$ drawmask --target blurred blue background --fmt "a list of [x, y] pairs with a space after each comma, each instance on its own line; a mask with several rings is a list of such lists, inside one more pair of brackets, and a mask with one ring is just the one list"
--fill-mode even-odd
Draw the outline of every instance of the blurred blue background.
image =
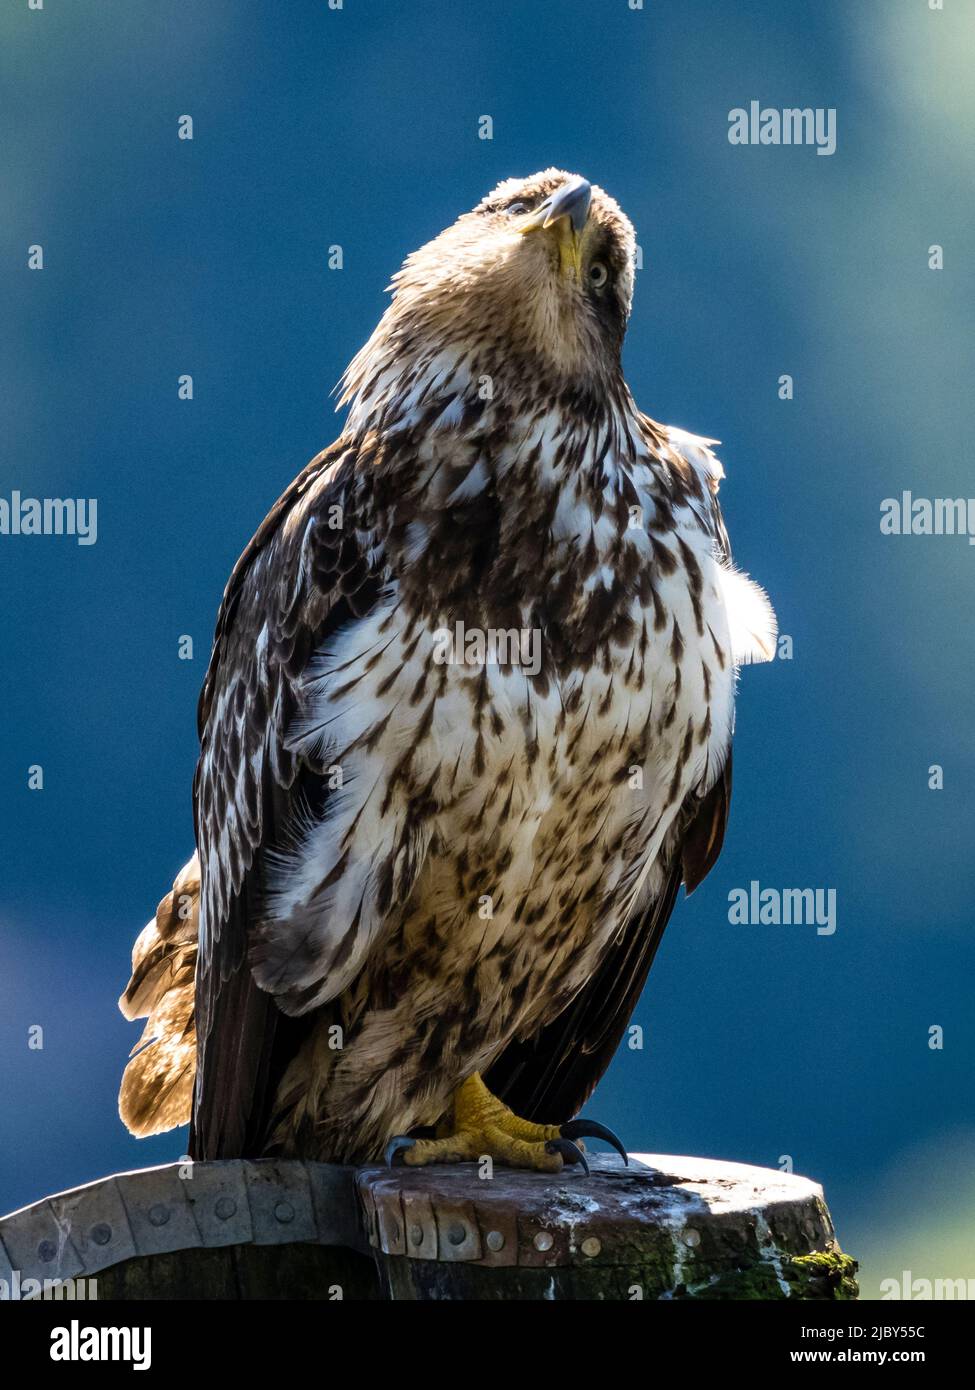
[[[196, 699], [223, 584], [237, 555], [285, 483], [339, 430], [327, 393], [384, 308], [383, 288], [403, 258], [507, 176], [557, 164], [606, 186], [635, 221], [644, 259], [625, 356], [630, 386], [648, 414], [722, 440], [725, 511], [738, 562], [769, 589], [795, 657], [742, 672], [733, 817], [723, 857], [707, 882], [675, 915], [637, 1015], [646, 1046], [619, 1054], [590, 1108], [634, 1148], [793, 1166], [823, 1182], [844, 1246], [863, 1260], [865, 1293], [887, 1277], [974, 1277], [973, 738], [975, 552], [959, 537], [881, 537], [880, 500], [908, 488], [926, 497], [975, 494], [970, 426], [975, 292], [973, 10], [959, 3], [932, 12], [925, 0], [732, 0], [628, 7], [627, 0], [368, 3], [105, 0], [29, 11], [25, 0], [0, 18], [4, 213], [0, 234], [2, 495], [98, 497], [98, 542], [0, 536], [3, 870], [0, 915], [0, 1212], [113, 1170], [168, 1160], [184, 1152], [185, 1130], [138, 1144], [116, 1117], [117, 1080], [138, 1031], [115, 1011], [133, 938], [191, 851]], [[729, 145], [728, 112], [755, 99], [767, 106], [836, 107], [838, 151]], [[764, 886], [836, 888], [839, 928], [728, 925], [728, 893], [755, 878]], [[27, 270], [27, 246], [44, 245], [44, 271]], [[44, 790], [27, 790], [28, 765], [44, 765]], [[194, 400], [177, 400], [180, 374], [193, 374]], [[945, 270], [927, 268], [932, 243], [945, 246]], [[193, 142], [176, 139], [181, 114], [194, 117]], [[194, 637], [195, 660], [178, 660], [179, 635]], [[795, 400], [778, 399], [781, 374], [794, 376]], [[327, 269], [331, 244], [344, 247], [344, 270]], [[944, 790], [927, 787], [933, 763], [944, 765]], [[483, 114], [494, 118], [494, 140], [476, 137]], [[44, 1049], [28, 1049], [31, 1026], [44, 1027]]]

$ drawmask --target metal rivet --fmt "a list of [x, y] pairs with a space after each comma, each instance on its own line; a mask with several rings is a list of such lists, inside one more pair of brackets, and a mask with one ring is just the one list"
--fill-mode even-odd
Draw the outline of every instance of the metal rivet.
[[282, 1223], [289, 1223], [294, 1219], [295, 1211], [292, 1205], [286, 1201], [279, 1201], [274, 1208], [274, 1214], [277, 1220]]
[[106, 1223], [99, 1223], [91, 1229], [91, 1238], [97, 1245], [106, 1245], [111, 1241], [112, 1235], [111, 1227]]
[[218, 1218], [222, 1220], [226, 1220], [234, 1216], [237, 1210], [237, 1203], [233, 1198], [225, 1196], [218, 1199], [215, 1205], [215, 1212]]
[[486, 1243], [489, 1249], [493, 1252], [499, 1251], [504, 1247], [505, 1239], [503, 1233], [496, 1231], [489, 1231], [486, 1237]]
[[57, 1252], [57, 1248], [53, 1241], [49, 1240], [42, 1240], [38, 1247], [38, 1256], [44, 1262], [50, 1262], [55, 1259]]
[[164, 1226], [170, 1220], [170, 1213], [168, 1207], [162, 1204], [156, 1204], [149, 1210], [148, 1217], [151, 1224], [156, 1227]]
[[547, 1251], [551, 1249], [554, 1243], [554, 1239], [551, 1233], [547, 1231], [540, 1231], [535, 1235], [533, 1243], [536, 1249], [540, 1251]]
[[449, 1242], [455, 1246], [460, 1246], [466, 1239], [467, 1235], [465, 1227], [460, 1222], [454, 1222], [449, 1226], [447, 1234]]
[[423, 1241], [423, 1231], [421, 1225], [413, 1224], [410, 1229], [410, 1236], [411, 1242], [415, 1245], [420, 1245]]
[[690, 1247], [696, 1247], [700, 1242], [700, 1234], [694, 1230], [689, 1230], [685, 1232], [683, 1239], [686, 1245]]
[[588, 1257], [593, 1258], [599, 1255], [601, 1251], [601, 1241], [596, 1237], [588, 1237], [582, 1241], [581, 1247], [583, 1254]]

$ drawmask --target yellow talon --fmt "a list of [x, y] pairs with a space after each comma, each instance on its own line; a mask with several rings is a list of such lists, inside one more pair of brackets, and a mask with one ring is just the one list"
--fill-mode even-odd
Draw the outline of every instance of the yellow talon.
[[590, 1172], [581, 1141], [584, 1137], [597, 1138], [611, 1145], [628, 1165], [628, 1157], [622, 1142], [609, 1128], [581, 1116], [560, 1125], [544, 1125], [522, 1119], [488, 1090], [479, 1074], [475, 1073], [460, 1085], [454, 1095], [449, 1112], [437, 1127], [436, 1138], [429, 1140], [400, 1135], [390, 1138], [385, 1151], [386, 1163], [391, 1166], [399, 1154], [410, 1167], [435, 1163], [454, 1163], [488, 1158], [511, 1167], [532, 1169], [552, 1173], [559, 1172], [565, 1163], [580, 1164], [587, 1176]]
[[[518, 1117], [488, 1090], [479, 1074], [475, 1073], [461, 1084], [454, 1095], [450, 1112], [437, 1128], [437, 1137], [432, 1140], [419, 1139], [402, 1149], [403, 1162], [410, 1166], [471, 1161], [487, 1157], [507, 1166], [554, 1173], [562, 1169], [564, 1162], [563, 1150], [568, 1147], [559, 1126], [537, 1124]], [[555, 1147], [555, 1141], [561, 1141], [562, 1149]]]

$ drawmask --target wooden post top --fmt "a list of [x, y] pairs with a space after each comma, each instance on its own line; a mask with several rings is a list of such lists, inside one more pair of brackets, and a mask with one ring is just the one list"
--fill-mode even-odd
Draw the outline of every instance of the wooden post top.
[[554, 1178], [530, 1172], [496, 1167], [491, 1178], [478, 1178], [475, 1164], [421, 1168], [364, 1168], [357, 1171], [357, 1184], [370, 1244], [384, 1253], [453, 1262], [476, 1262], [495, 1267], [583, 1265], [594, 1259], [612, 1263], [621, 1262], [662, 1230], [691, 1255], [709, 1227], [760, 1215], [760, 1223], [791, 1221], [802, 1227], [813, 1248], [834, 1238], [821, 1187], [808, 1179], [767, 1169], [705, 1159], [655, 1155], [631, 1155], [629, 1168], [619, 1158], [589, 1154], [591, 1177], [572, 1166]]
[[[0, 1219], [0, 1281], [84, 1279], [120, 1267], [143, 1266], [138, 1280], [124, 1279], [118, 1296], [146, 1297], [155, 1277], [191, 1282], [206, 1260], [184, 1252], [221, 1251], [268, 1271], [277, 1258], [275, 1280], [285, 1279], [280, 1247], [328, 1247], [378, 1280], [375, 1292], [340, 1296], [403, 1298], [480, 1298], [855, 1297], [854, 1262], [839, 1251], [821, 1188], [809, 1179], [765, 1168], [689, 1157], [632, 1154], [629, 1169], [615, 1156], [590, 1155], [591, 1176], [575, 1165], [555, 1176], [496, 1167], [488, 1177], [475, 1164], [393, 1169], [268, 1160], [174, 1164], [123, 1173], [50, 1197]], [[301, 1297], [327, 1297], [323, 1290], [308, 1292], [308, 1261], [304, 1261]], [[314, 1276], [332, 1290], [324, 1264]], [[163, 1258], [181, 1251], [179, 1268]], [[190, 1287], [183, 1296], [209, 1296]]]

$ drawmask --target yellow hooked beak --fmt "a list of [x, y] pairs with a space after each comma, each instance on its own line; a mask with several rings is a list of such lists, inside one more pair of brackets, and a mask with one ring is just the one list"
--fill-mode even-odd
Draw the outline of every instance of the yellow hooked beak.
[[560, 256], [560, 267], [563, 274], [571, 276], [580, 281], [582, 277], [582, 241], [588, 218], [591, 199], [591, 186], [584, 178], [576, 177], [567, 182], [540, 205], [538, 209], [528, 215], [517, 229], [522, 235], [541, 229], [554, 229]]

